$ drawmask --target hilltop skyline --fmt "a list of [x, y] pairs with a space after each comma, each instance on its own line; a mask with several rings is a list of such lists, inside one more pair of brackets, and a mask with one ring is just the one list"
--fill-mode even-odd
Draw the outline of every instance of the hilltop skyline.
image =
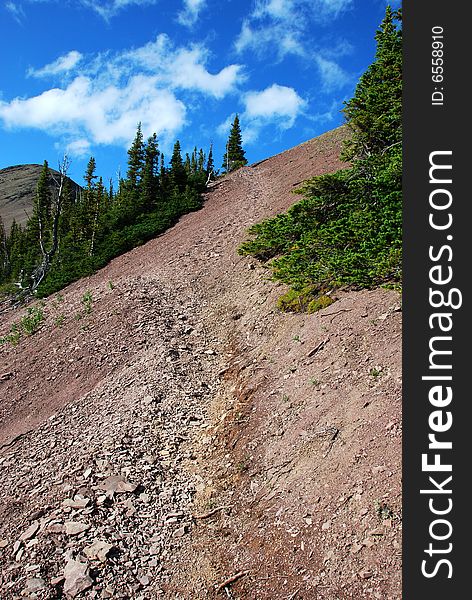
[[169, 159], [174, 140], [180, 139], [183, 152], [191, 152], [194, 145], [207, 149], [213, 141], [216, 166], [220, 166], [232, 118], [239, 113], [244, 146], [250, 163], [284, 150], [342, 124], [342, 103], [351, 97], [359, 77], [371, 61], [376, 47], [373, 37], [385, 11], [385, 0], [274, 0], [251, 2], [244, 6], [234, 1], [186, 0], [175, 2], [164, 0], [71, 0], [66, 5], [50, 0], [10, 0], [1, 5], [1, 54], [10, 58], [0, 66], [0, 168], [23, 163], [41, 163], [46, 159], [54, 169], [65, 152], [73, 159], [69, 174], [80, 184], [90, 155], [96, 157], [98, 174], [116, 179], [117, 171], [126, 172], [127, 149], [135, 134], [137, 123], [141, 121], [145, 137], [157, 132], [161, 149]]

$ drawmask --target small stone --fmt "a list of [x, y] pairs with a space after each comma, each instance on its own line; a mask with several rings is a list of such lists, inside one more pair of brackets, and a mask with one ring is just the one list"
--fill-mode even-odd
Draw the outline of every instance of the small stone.
[[40, 526], [38, 521], [34, 521], [23, 534], [22, 533], [19, 539], [22, 541], [25, 541], [30, 539], [34, 537], [38, 531]]
[[22, 559], [22, 558], [24, 554], [25, 550], [22, 546], [22, 549], [21, 547], [17, 553], [16, 553], [15, 557], [15, 561], [18, 562]]
[[358, 544], [356, 543], [351, 546], [350, 552], [354, 554], [358, 553], [362, 548], [363, 547], [362, 544]]
[[371, 578], [374, 574], [371, 570], [367, 569], [363, 569], [363, 570], [359, 572], [359, 576], [363, 579], [367, 579]]
[[98, 489], [105, 491], [107, 495], [112, 495], [115, 493], [131, 493], [135, 491], [138, 485], [129, 483], [123, 476], [110, 476], [98, 485]]
[[3, 539], [1, 540], [0, 541], [0, 549], [4, 548], [8, 546], [8, 540]]
[[84, 551], [85, 556], [91, 560], [98, 560], [101, 562], [106, 562], [107, 555], [113, 547], [113, 545], [99, 540], [95, 540], [91, 545], [86, 547]]
[[72, 536], [78, 535], [86, 531], [90, 528], [90, 525], [80, 522], [73, 521], [69, 521], [64, 524], [65, 535]]
[[144, 586], [148, 586], [150, 582], [150, 578], [146, 575], [139, 577], [139, 582]]
[[324, 531], [324, 530], [328, 530], [331, 526], [332, 523], [331, 520], [325, 521], [322, 525], [321, 529]]
[[49, 535], [49, 533], [54, 534], [60, 534], [64, 533], [64, 525], [61, 523], [52, 523], [47, 526], [46, 531]]
[[371, 470], [373, 475], [375, 475], [384, 472], [386, 469], [387, 468], [383, 465], [381, 465], [379, 466], [373, 467]]
[[178, 537], [178, 538], [182, 537], [186, 534], [187, 530], [187, 526], [185, 525], [175, 530], [173, 534], [174, 537]]
[[23, 594], [29, 594], [37, 592], [46, 589], [47, 585], [45, 581], [42, 578], [37, 577], [31, 578], [26, 581], [26, 587]]
[[333, 550], [329, 550], [326, 554], [325, 557], [325, 561], [332, 560], [335, 558], [335, 552]]
[[382, 529], [378, 528], [371, 530], [368, 533], [369, 536], [382, 536], [384, 535], [384, 531]]
[[87, 564], [73, 560], [69, 560], [66, 565], [64, 571], [64, 592], [68, 598], [73, 598], [79, 594], [79, 593], [88, 589], [92, 586], [93, 582], [89, 574]]
[[87, 507], [90, 502], [90, 498], [83, 498], [79, 496], [75, 496], [74, 499], [72, 499], [68, 498], [63, 501], [63, 506], [68, 507], [74, 509], [83, 509]]
[[40, 569], [40, 565], [36, 564], [32, 565], [29, 565], [25, 567], [25, 572], [29, 573]]

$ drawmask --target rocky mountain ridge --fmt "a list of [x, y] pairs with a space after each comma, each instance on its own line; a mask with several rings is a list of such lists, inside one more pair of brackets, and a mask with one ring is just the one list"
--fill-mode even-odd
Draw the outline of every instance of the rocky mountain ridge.
[[[14, 219], [18, 223], [24, 225], [27, 221], [31, 214], [36, 188], [43, 166], [36, 164], [25, 164], [7, 167], [0, 170], [0, 215], [4, 222], [6, 231], [8, 231]], [[71, 188], [74, 192], [78, 193], [81, 187], [70, 178]], [[53, 169], [49, 169], [54, 177], [60, 174]], [[53, 180], [50, 185], [53, 186]]]

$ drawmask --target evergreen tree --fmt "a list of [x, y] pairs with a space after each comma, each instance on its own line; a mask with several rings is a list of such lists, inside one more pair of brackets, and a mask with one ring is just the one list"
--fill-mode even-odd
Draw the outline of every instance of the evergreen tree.
[[137, 129], [136, 135], [132, 144], [128, 152], [128, 164], [127, 177], [128, 189], [132, 191], [137, 191], [142, 175], [144, 165], [145, 151], [141, 123], [139, 123]]
[[20, 278], [20, 274], [24, 266], [25, 260], [26, 236], [21, 226], [14, 219], [10, 229], [10, 233], [6, 240], [7, 244], [7, 250], [10, 261], [10, 279], [15, 282]]
[[202, 148], [199, 149], [198, 155], [197, 168], [198, 172], [204, 172], [205, 170], [205, 162], [206, 158]]
[[170, 160], [170, 178], [172, 187], [176, 190], [180, 192], [184, 191], [187, 181], [187, 174], [182, 160], [180, 142], [177, 140], [174, 145], [173, 152], [172, 156]]
[[343, 156], [346, 160], [367, 158], [388, 148], [401, 143], [402, 133], [402, 41], [401, 18], [401, 11], [393, 11], [389, 6], [375, 38], [377, 42], [375, 60], [361, 77], [356, 89], [354, 97], [345, 105], [344, 111], [349, 128], [353, 131], [352, 140], [346, 144]]
[[94, 157], [90, 157], [88, 162], [84, 179], [86, 183], [86, 189], [91, 190], [94, 188], [94, 180], [97, 179], [97, 175], [95, 174], [96, 166], [96, 162]]
[[0, 214], [0, 281], [4, 281], [8, 277], [10, 269], [10, 263], [8, 250], [7, 243], [7, 238], [3, 220]]
[[240, 253], [250, 254], [270, 263], [274, 278], [292, 286], [292, 290], [281, 299], [279, 306], [285, 310], [318, 310], [328, 298], [323, 295], [326, 289], [333, 289], [341, 285], [368, 287], [402, 281], [402, 157], [401, 103], [402, 95], [402, 47], [401, 14], [388, 7], [376, 36], [377, 46], [375, 60], [360, 79], [353, 98], [345, 106], [347, 125], [353, 133], [344, 149], [343, 156], [350, 160], [350, 166], [337, 172], [315, 177], [307, 181], [296, 191], [304, 196], [303, 200], [290, 208], [288, 212], [253, 226], [249, 232], [255, 237], [241, 246]]
[[150, 211], [157, 201], [159, 190], [159, 152], [156, 132], [147, 141], [145, 149], [145, 154], [143, 174], [142, 195], [142, 200], [141, 204], [145, 212]]
[[226, 151], [224, 155], [222, 168], [227, 172], [230, 172], [239, 168], [247, 164], [247, 160], [245, 156], [245, 152], [242, 147], [242, 139], [239, 118], [236, 113], [230, 132], [230, 133], [226, 147]]
[[213, 144], [210, 144], [210, 147], [207, 161], [206, 170], [206, 179], [209, 181], [213, 180], [216, 176], [213, 155]]

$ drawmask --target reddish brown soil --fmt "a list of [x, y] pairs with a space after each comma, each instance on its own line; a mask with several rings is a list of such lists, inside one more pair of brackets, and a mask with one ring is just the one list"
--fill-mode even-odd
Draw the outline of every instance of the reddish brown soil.
[[[202, 210], [184, 217], [174, 228], [142, 247], [116, 259], [97, 274], [66, 288], [61, 295], [47, 300], [44, 308], [46, 319], [42, 329], [13, 348], [9, 343], [0, 347], [0, 442], [7, 463], [25, 460], [33, 443], [48, 436], [47, 419], [55, 414], [59, 420], [71, 404], [76, 405], [77, 424], [96, 401], [98, 427], [102, 399], [118, 416], [144, 388], [155, 390], [200, 385], [195, 368], [207, 382], [197, 397], [206, 419], [186, 443], [181, 466], [197, 483], [192, 514], [223, 508], [203, 519], [196, 518], [184, 539], [164, 560], [168, 575], [138, 597], [276, 599], [400, 599], [401, 593], [401, 302], [397, 292], [382, 290], [337, 293], [337, 302], [315, 315], [280, 314], [274, 306], [284, 287], [269, 281], [261, 265], [236, 254], [248, 226], [288, 208], [295, 200], [291, 192], [303, 179], [340, 168], [339, 150], [346, 131], [341, 128], [253, 166], [238, 171], [213, 184]], [[13, 541], [26, 525], [31, 508], [21, 490], [15, 490], [15, 509], [6, 501], [0, 509], [4, 521], [0, 536]], [[165, 376], [165, 363], [159, 362], [160, 348], [174, 349], [180, 379]], [[25, 311], [4, 313], [0, 331], [1, 336]], [[218, 591], [214, 587], [238, 572], [245, 573]], [[42, 504], [54, 502], [52, 490], [39, 495]], [[90, 313], [85, 310], [84, 296], [89, 291], [93, 299]], [[187, 333], [177, 322], [192, 324]], [[16, 589], [9, 575], [4, 584]], [[186, 363], [179, 362], [186, 351], [190, 353]], [[55, 469], [62, 469], [60, 451]]]

